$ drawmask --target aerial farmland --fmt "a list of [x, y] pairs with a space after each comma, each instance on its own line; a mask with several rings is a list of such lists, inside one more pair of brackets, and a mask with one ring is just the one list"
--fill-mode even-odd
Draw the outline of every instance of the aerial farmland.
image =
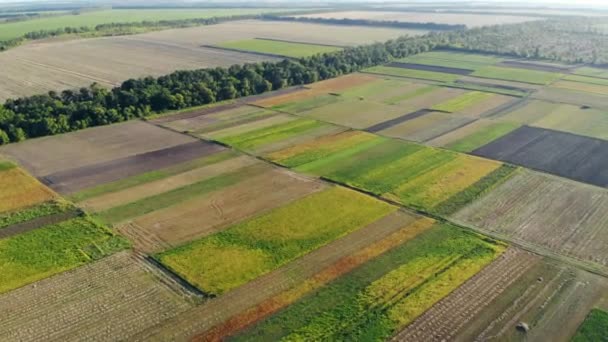
[[[183, 4], [67, 10], [51, 3], [41, 7], [0, 7], [0, 29], [7, 28], [0, 55], [0, 141], [0, 341], [608, 341], [608, 70], [599, 59], [562, 60], [556, 47], [540, 40], [537, 51], [502, 51], [483, 40], [518, 29], [522, 36], [548, 24], [565, 39], [581, 33], [572, 23], [587, 19], [565, 15], [559, 7], [460, 8], [434, 4], [416, 7], [361, 4], [293, 6], [227, 7]], [[603, 39], [599, 30], [588, 39]], [[467, 45], [477, 39], [479, 48]]]

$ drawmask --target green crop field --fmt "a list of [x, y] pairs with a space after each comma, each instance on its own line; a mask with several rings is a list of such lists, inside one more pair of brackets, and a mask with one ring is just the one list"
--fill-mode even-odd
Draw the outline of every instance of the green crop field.
[[504, 122], [497, 122], [483, 128], [478, 131], [471, 134], [446, 146], [446, 148], [456, 151], [466, 153], [470, 152], [491, 142], [507, 134], [520, 127], [520, 125], [516, 123]]
[[209, 193], [240, 182], [252, 176], [263, 172], [268, 169], [262, 165], [255, 165], [247, 167], [217, 176], [189, 185], [185, 186], [163, 193], [103, 211], [98, 214], [99, 218], [108, 223], [117, 223], [127, 219], [136, 217], [167, 207], [180, 203], [197, 196], [203, 196]]
[[375, 258], [264, 320], [256, 324], [230, 339], [234, 341], [276, 341], [280, 340], [295, 341], [330, 340], [353, 341], [379, 341], [386, 340], [476, 273], [500, 254], [504, 247], [449, 225], [436, 225], [434, 228]]
[[20, 37], [27, 33], [42, 30], [52, 30], [67, 27], [93, 27], [100, 24], [117, 23], [130, 23], [146, 21], [175, 20], [186, 19], [220, 17], [227, 16], [253, 14], [267, 13], [286, 10], [279, 8], [229, 8], [221, 9], [165, 9], [109, 10], [85, 12], [81, 14], [75, 15], [71, 14], [62, 16], [56, 16], [9, 23], [0, 23], [0, 40], [6, 40]]
[[481, 65], [490, 65], [498, 63], [502, 61], [503, 59], [497, 56], [487, 55], [483, 54], [465, 53], [459, 52], [437, 51], [426, 52], [412, 57], [420, 56], [420, 57], [444, 60], [451, 61], [457, 61], [463, 63], [473, 63]]
[[435, 81], [448, 83], [457, 80], [461, 76], [451, 74], [436, 72], [403, 68], [383, 66], [377, 66], [367, 69], [365, 69], [364, 72], [375, 74], [385, 75], [418, 79], [430, 80]]
[[595, 77], [589, 77], [577, 75], [567, 75], [562, 79], [565, 80], [577, 82], [598, 85], [608, 86], [608, 79], [599, 78]]
[[458, 112], [479, 103], [490, 98], [494, 95], [490, 93], [481, 92], [477, 91], [473, 91], [464, 94], [457, 97], [430, 107], [433, 110], [448, 112]]
[[541, 85], [547, 85], [560, 79], [563, 75], [559, 73], [555, 73], [523, 69], [489, 66], [478, 70], [470, 75], [483, 78], [485, 78], [520, 82]]
[[271, 107], [272, 110], [280, 111], [289, 113], [296, 114], [310, 110], [319, 107], [327, 105], [338, 102], [342, 99], [338, 96], [332, 95], [322, 95], [313, 97], [277, 105]]
[[400, 62], [427, 65], [470, 70], [476, 70], [488, 65], [491, 65], [499, 62], [501, 60], [496, 58], [476, 55], [450, 53], [444, 52], [429, 52], [408, 57], [397, 60]]
[[227, 42], [217, 45], [218, 47], [232, 49], [283, 56], [297, 58], [311, 56], [317, 54], [333, 52], [341, 50], [341, 48], [339, 47], [326, 46], [302, 43], [288, 42], [259, 39], [249, 39], [251, 40], [246, 40]]
[[16, 211], [7, 213], [0, 214], [0, 229], [13, 225], [43, 217], [58, 214], [66, 211], [75, 209], [71, 204], [61, 201], [50, 201]]
[[367, 225], [398, 209], [397, 208], [356, 192], [338, 187], [334, 187], [273, 210], [255, 218], [233, 226], [223, 231], [181, 247], [160, 254], [156, 257], [165, 265], [205, 292], [211, 294], [221, 294], [273, 270], [312, 250], [322, 246], [342, 236]]
[[577, 75], [594, 77], [603, 78], [607, 78], [608, 80], [608, 70], [604, 69], [588, 67], [583, 67], [575, 70], [573, 74]]
[[51, 225], [32, 231], [5, 239], [0, 240], [0, 285], [0, 293], [5, 292], [67, 270], [71, 269], [128, 247], [126, 240], [114, 234], [87, 218], [76, 218], [57, 224]]
[[579, 328], [576, 334], [571, 341], [574, 342], [607, 341], [608, 341], [608, 312], [601, 310], [597, 309], [593, 309], [586, 318], [582, 325]]

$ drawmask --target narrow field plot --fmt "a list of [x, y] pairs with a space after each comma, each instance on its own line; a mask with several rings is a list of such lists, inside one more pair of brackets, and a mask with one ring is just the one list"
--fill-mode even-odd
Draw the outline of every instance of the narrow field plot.
[[513, 240], [538, 246], [560, 254], [586, 261], [594, 262], [603, 266], [608, 266], [606, 229], [608, 229], [608, 194], [606, 190], [531, 171], [518, 171], [520, 172], [495, 189], [452, 216], [457, 221], [508, 237]]
[[516, 106], [523, 99], [515, 97], [497, 94], [493, 94], [484, 100], [483, 100], [469, 106], [455, 113], [455, 114], [462, 115], [470, 117], [478, 118], [490, 116], [490, 117], [505, 110], [507, 110], [513, 106]]
[[523, 69], [489, 66], [478, 70], [473, 73], [472, 76], [485, 78], [514, 81], [533, 84], [546, 85], [551, 83], [561, 78], [563, 75], [559, 73], [553, 73], [541, 71], [529, 70]]
[[234, 341], [303, 340], [386, 340], [478, 272], [502, 252], [504, 247], [486, 241], [448, 225], [438, 225], [427, 231], [364, 264], [297, 301], [293, 304], [229, 339]]
[[303, 88], [296, 91], [290, 92], [286, 94], [282, 94], [268, 97], [250, 102], [251, 105], [258, 107], [269, 108], [284, 105], [309, 99], [309, 98], [317, 96], [325, 93], [321, 91], [315, 91], [307, 88]]
[[410, 108], [413, 110], [428, 109], [438, 103], [444, 102], [458, 97], [466, 93], [466, 90], [444, 87], [429, 86], [428, 88], [422, 88], [420, 93], [413, 93], [412, 96], [406, 96], [402, 98], [395, 98], [391, 104], [402, 106], [406, 108]]
[[182, 132], [202, 132], [223, 129], [238, 125], [244, 122], [253, 122], [265, 118], [274, 114], [273, 112], [250, 106], [240, 106], [236, 108], [224, 110], [220, 110], [219, 112], [206, 114], [189, 118], [181, 119], [164, 123], [163, 126]]
[[223, 231], [181, 247], [160, 254], [156, 257], [164, 264], [206, 293], [221, 294], [246, 283], [338, 238], [365, 226], [395, 211], [397, 208], [352, 191], [336, 187], [325, 191], [313, 194], [302, 199], [245, 222], [233, 226]]
[[[602, 277], [574, 269], [556, 265], [539, 257], [517, 249], [509, 249], [492, 263], [426, 312], [393, 338], [392, 341], [441, 341], [446, 340], [465, 341], [494, 339], [514, 341], [525, 340], [539, 340], [566, 341], [574, 335], [578, 324], [583, 321], [585, 315], [596, 303], [599, 297], [607, 289], [608, 283]], [[525, 338], [517, 326], [521, 322], [527, 323], [528, 328]]]
[[300, 115], [348, 127], [359, 129], [363, 129], [378, 123], [398, 117], [411, 111], [407, 109], [408, 105], [404, 108], [400, 106], [394, 106], [373, 102], [365, 101], [354, 99], [350, 99], [331, 104], [300, 113]]
[[496, 57], [482, 55], [459, 53], [436, 51], [432, 51], [404, 58], [397, 61], [402, 62], [419, 64], [438, 66], [450, 68], [458, 68], [462, 69], [475, 70], [487, 65], [492, 65], [501, 61], [501, 59]]
[[603, 80], [604, 82], [599, 84], [597, 83], [586, 83], [579, 81], [572, 81], [568, 80], [566, 81], [562, 80], [551, 85], [552, 87], [559, 88], [581, 92], [596, 94], [601, 95], [608, 95], [608, 80]]
[[393, 126], [378, 132], [378, 134], [385, 136], [419, 142], [424, 142], [432, 139], [462, 127], [474, 121], [475, 119], [467, 117], [437, 112], [429, 112], [419, 117]]
[[22, 208], [18, 210], [0, 214], [0, 239], [5, 239], [32, 231], [42, 227], [59, 223], [80, 216], [82, 212], [69, 203], [59, 199], [54, 200], [28, 207]]
[[523, 126], [488, 144], [473, 151], [472, 154], [492, 159], [504, 161], [583, 182], [603, 187], [608, 186], [608, 173], [605, 172], [608, 167], [608, 141], [534, 127]]
[[330, 156], [350, 148], [358, 148], [358, 145], [368, 143], [378, 139], [375, 135], [358, 131], [347, 131], [342, 133], [327, 136], [305, 143], [297, 145], [278, 151], [266, 155], [265, 158], [278, 163], [284, 166], [291, 167], [295, 167], [319, 160], [319, 159]]
[[[214, 168], [205, 170], [194, 178], [201, 178], [189, 184], [183, 185], [186, 181], [180, 180], [182, 186], [176, 187], [164, 192], [159, 192], [166, 189], [152, 188], [148, 190], [144, 186], [140, 190], [145, 196], [149, 191], [151, 196], [147, 197], [138, 196], [137, 194], [133, 195], [134, 201], [115, 206], [97, 213], [98, 216], [105, 222], [113, 224], [123, 222], [148, 213], [175, 205], [196, 197], [203, 196], [212, 192], [237, 183], [245, 179], [263, 173], [271, 167], [255, 160], [242, 159], [235, 164], [226, 163], [219, 168]], [[231, 170], [224, 169], [228, 166], [234, 166]], [[204, 175], [208, 170], [213, 176]], [[116, 202], [122, 202], [121, 198], [115, 198]]]
[[215, 163], [154, 181], [148, 182], [98, 196], [79, 203], [80, 206], [93, 212], [99, 212], [161, 194], [173, 190], [206, 180], [220, 175], [226, 172], [256, 164], [256, 159], [248, 156], [240, 156]]
[[243, 134], [257, 130], [293, 121], [298, 119], [298, 117], [287, 114], [280, 114], [276, 115], [266, 115], [259, 119], [251, 122], [248, 120], [239, 120], [236, 124], [229, 127], [222, 127], [216, 130], [204, 129], [199, 133], [195, 133], [199, 136], [207, 139], [220, 140], [227, 137]]
[[43, 202], [48, 201], [58, 196], [34, 178], [21, 169], [11, 164], [3, 164], [7, 166], [0, 168], [0, 213], [12, 211], [37, 204]]
[[598, 94], [582, 92], [573, 90], [553, 87], [546, 87], [531, 95], [531, 98], [560, 103], [571, 104], [606, 110], [608, 107], [608, 96]]
[[283, 308], [315, 290], [372, 259], [412, 239], [429, 230], [435, 224], [434, 220], [402, 211], [397, 211], [311, 252], [283, 266], [221, 296], [213, 298], [198, 306], [138, 336], [136, 340], [140, 341], [195, 340], [216, 340], [225, 338]]
[[127, 247], [129, 243], [87, 218], [75, 218], [59, 223], [50, 225], [22, 234], [0, 240], [0, 272], [2, 276], [0, 280], [0, 294], [61, 272], [69, 270]]
[[330, 93], [339, 93], [346, 90], [350, 88], [360, 86], [369, 83], [374, 82], [378, 80], [378, 78], [371, 75], [364, 74], [360, 73], [354, 73], [314, 83], [312, 84], [306, 85], [306, 87], [313, 90], [317, 92]]
[[587, 67], [583, 67], [575, 70], [574, 73], [575, 75], [579, 75], [583, 76], [601, 78], [608, 79], [608, 70], [606, 69]]
[[[340, 102], [343, 99], [339, 96], [326, 94], [318, 95], [312, 97], [308, 97], [291, 102], [281, 104], [270, 107], [270, 109], [281, 112], [285, 112], [293, 114], [296, 114], [334, 103]], [[308, 93], [312, 93], [315, 91], [309, 90]]]
[[[477, 126], [471, 127], [466, 131], [458, 131], [454, 132], [459, 136], [463, 137], [457, 140], [453, 140], [448, 144], [444, 144], [443, 146], [451, 150], [466, 153], [471, 152], [507, 134], [520, 127], [519, 124], [507, 122], [493, 122], [488, 120], [481, 123], [482, 127]], [[451, 139], [456, 138], [453, 135]]]
[[563, 104], [554, 109], [550, 114], [532, 123], [533, 126], [562, 131], [592, 137], [608, 140], [608, 111], [593, 109], [583, 109], [578, 106]]
[[238, 183], [217, 190], [202, 196], [138, 217], [131, 222], [119, 226], [118, 230], [133, 241], [135, 248], [149, 253], [162, 251], [198, 239], [216, 232], [230, 225], [286, 204], [312, 193], [324, 189], [323, 185], [319, 182], [299, 177], [292, 173], [277, 169], [272, 169], [259, 175], [251, 176]]
[[429, 13], [405, 12], [397, 11], [393, 12], [389, 11], [345, 11], [343, 12], [315, 13], [300, 15], [298, 17], [320, 18], [345, 19], [365, 19], [383, 21], [392, 21], [426, 23], [430, 22], [435, 23], [457, 25], [465, 25], [468, 27], [478, 27], [490, 25], [519, 23], [541, 19], [532, 17], [524, 16], [500, 15], [501, 14], [492, 15], [476, 14], [454, 13]]
[[608, 312], [598, 309], [592, 309], [582, 324], [577, 331], [575, 336], [573, 337], [572, 341], [576, 342], [593, 341], [597, 341], [604, 340], [608, 339]]
[[472, 91], [450, 100], [435, 105], [430, 108], [433, 110], [442, 111], [451, 113], [458, 112], [462, 111], [479, 103], [490, 99], [494, 97], [494, 94], [475, 91]]
[[187, 310], [193, 306], [195, 297], [174, 280], [145, 260], [128, 252], [122, 252], [76, 269], [38, 282], [0, 296], [0, 340], [13, 341], [67, 341], [90, 340], [126, 340], [139, 332]]
[[551, 102], [536, 100], [528, 100], [515, 107], [496, 116], [494, 118], [506, 121], [523, 124], [531, 124], [540, 120], [558, 108], [559, 108], [560, 104]]
[[92, 164], [104, 162], [197, 141], [193, 138], [172, 132], [138, 120], [133, 120], [128, 122], [101, 127], [91, 128], [71, 133], [29, 140], [18, 144], [11, 144], [0, 148], [0, 153], [15, 159], [29, 171], [37, 177], [41, 177], [64, 170], [77, 168]]
[[393, 76], [409, 78], [435, 81], [447, 83], [456, 81], [460, 76], [459, 75], [421, 70], [410, 69], [404, 68], [384, 66], [377, 66], [367, 69], [365, 69], [364, 72], [375, 74]]
[[262, 39], [253, 39], [249, 40], [245, 40], [228, 42], [222, 43], [217, 45], [218, 47], [243, 51], [274, 55], [297, 58], [310, 56], [313, 55], [333, 52], [341, 50], [341, 47], [336, 47], [301, 43], [281, 41]]
[[568, 81], [578, 82], [582, 83], [599, 85], [608, 86], [608, 79], [601, 78], [597, 77], [589, 77], [578, 75], [573, 74], [569, 75], [566, 75], [563, 79], [563, 80]]

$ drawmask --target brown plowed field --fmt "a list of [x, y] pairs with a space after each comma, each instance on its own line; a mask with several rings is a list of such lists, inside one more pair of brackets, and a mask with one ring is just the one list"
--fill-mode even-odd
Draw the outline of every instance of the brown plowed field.
[[322, 183], [301, 177], [284, 170], [273, 168], [263, 174], [205, 196], [199, 197], [171, 207], [159, 210], [135, 219], [131, 225], [119, 227], [119, 231], [126, 231], [125, 235], [136, 237], [133, 229], [140, 231], [137, 235], [145, 238], [136, 238], [134, 242], [136, 248], [148, 252], [156, 252], [168, 246], [176, 246], [213, 233], [222, 228], [260, 213], [282, 205], [324, 188]]
[[284, 266], [277, 270], [260, 277], [236, 289], [165, 322], [137, 336], [134, 340], [141, 341], [154, 341], [185, 340], [199, 333], [204, 332], [234, 316], [266, 300], [300, 284], [307, 279], [339, 261], [343, 258], [356, 253], [367, 246], [375, 242], [386, 238], [413, 223], [417, 217], [412, 214], [403, 212], [397, 212], [318, 249]]
[[139, 332], [187, 310], [193, 306], [196, 297], [144, 260], [126, 251], [106, 258], [94, 263], [35, 283], [0, 296], [0, 341], [110, 341], [127, 340]]
[[605, 233], [608, 228], [608, 191], [603, 189], [532, 171], [522, 171], [497, 188], [454, 215], [454, 220], [505, 236], [516, 241], [534, 244], [560, 254], [586, 261], [591, 261], [608, 267], [608, 237]]
[[64, 170], [76, 168], [96, 163], [100, 163], [192, 142], [197, 141], [193, 138], [172, 132], [138, 120], [133, 120], [125, 123], [87, 129], [71, 133], [29, 140], [18, 144], [12, 144], [0, 147], [0, 155], [4, 154], [16, 160], [37, 177], [41, 177]]
[[98, 212], [153, 196], [214, 177], [230, 171], [242, 168], [258, 162], [256, 159], [248, 156], [241, 156], [224, 161], [199, 168], [173, 176], [122, 190], [97, 197], [79, 203], [80, 206], [94, 212]]
[[518, 249], [510, 248], [496, 260], [426, 312], [393, 338], [393, 341], [452, 341], [459, 332], [465, 326], [494, 300], [504, 292], [508, 287], [519, 279], [527, 270], [540, 261], [540, 257], [531, 254]]

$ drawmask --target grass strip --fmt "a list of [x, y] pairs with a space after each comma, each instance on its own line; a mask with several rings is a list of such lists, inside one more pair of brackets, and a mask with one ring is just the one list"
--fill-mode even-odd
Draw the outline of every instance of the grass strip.
[[128, 241], [114, 233], [87, 217], [79, 217], [8, 238], [0, 241], [0, 293], [8, 291], [101, 258], [128, 247]]
[[574, 342], [605, 341], [608, 341], [608, 312], [603, 311], [599, 309], [592, 309], [582, 324], [579, 328], [574, 336], [571, 341]]
[[61, 213], [71, 209], [75, 209], [72, 205], [67, 202], [49, 201], [35, 206], [12, 212], [6, 213], [0, 215], [0, 229], [23, 222], [30, 221], [37, 218]]
[[355, 230], [365, 226], [397, 210], [397, 208], [360, 193], [339, 187], [333, 187], [322, 192], [316, 193], [257, 217], [235, 225], [216, 234], [160, 254], [156, 256], [158, 260], [204, 292], [210, 294], [219, 295], [273, 270], [307, 253]]
[[201, 196], [237, 183], [253, 175], [260, 173], [268, 169], [263, 165], [259, 164], [248, 167], [229, 173], [218, 176], [196, 183], [182, 187], [163, 193], [110, 209], [98, 213], [98, 217], [104, 221], [113, 224], [123, 221], [127, 219], [136, 217], [164, 208], [181, 203], [196, 196]]
[[478, 148], [490, 143], [495, 140], [504, 136], [522, 126], [520, 124], [507, 122], [502, 122], [500, 123], [496, 123], [484, 128], [446, 146], [446, 148], [454, 151], [466, 153], [472, 152]]
[[190, 161], [159, 170], [155, 170], [119, 180], [114, 182], [104, 184], [81, 191], [70, 196], [69, 199], [75, 202], [79, 202], [105, 194], [122, 190], [161, 179], [178, 174], [233, 158], [237, 157], [239, 153], [228, 150], [213, 154], [213, 155]]
[[514, 174], [517, 169], [516, 167], [504, 164], [503, 165], [478, 181], [474, 184], [433, 208], [432, 212], [441, 216], [447, 216], [455, 213], [460, 209], [471, 203], [499, 185], [503, 183]]

